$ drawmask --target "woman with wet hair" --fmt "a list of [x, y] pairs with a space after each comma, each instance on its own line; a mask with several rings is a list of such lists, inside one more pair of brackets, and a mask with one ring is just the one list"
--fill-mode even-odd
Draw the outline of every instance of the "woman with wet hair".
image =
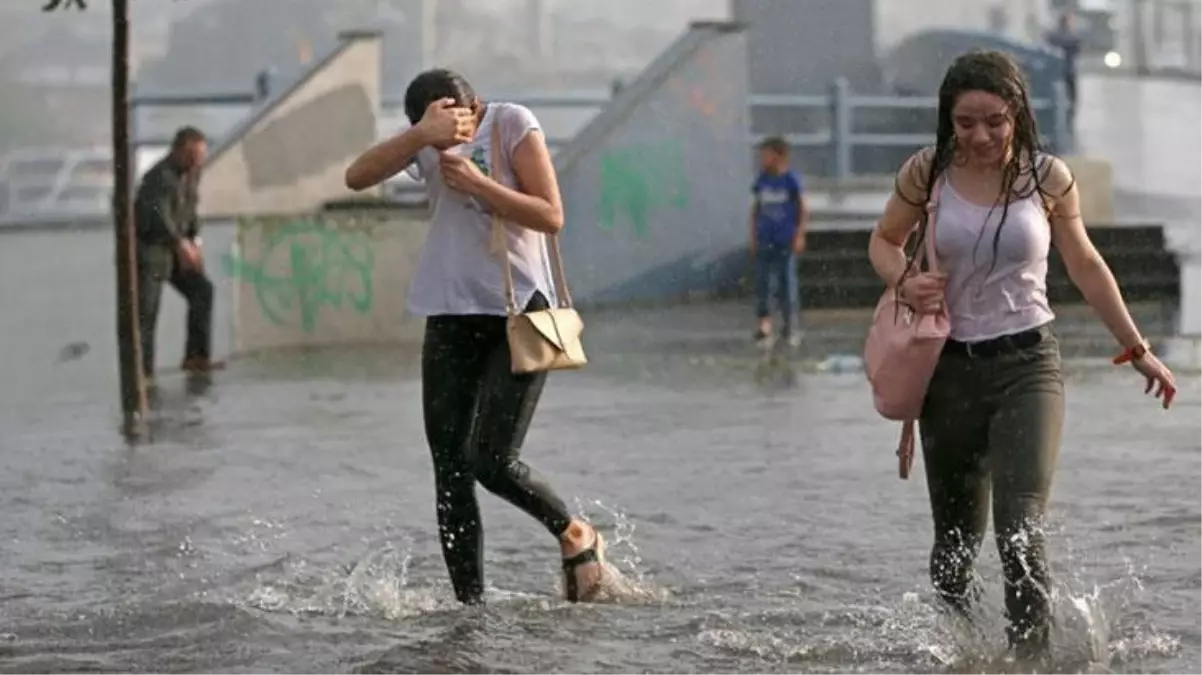
[[[1081, 216], [1078, 188], [1064, 161], [1042, 151], [1024, 77], [1010, 56], [997, 52], [972, 52], [957, 58], [946, 74], [939, 92], [936, 145], [912, 156], [898, 172], [895, 189], [870, 240], [869, 253], [874, 270], [918, 313], [934, 313], [947, 306], [952, 331], [932, 378], [919, 423], [935, 536], [929, 571], [937, 594], [952, 608], [966, 613], [978, 591], [973, 585], [973, 564], [982, 544], [992, 504], [995, 540], [1003, 566], [1009, 641], [1020, 658], [1044, 658], [1047, 653], [1051, 615], [1048, 565], [1045, 560], [1043, 521], [1061, 441], [1064, 401], [1060, 358], [1046, 286], [1049, 246], [1055, 244], [1075, 285], [1115, 337], [1122, 351], [1114, 362], [1131, 364], [1167, 410], [1175, 393], [1173, 375], [1151, 351], [1131, 317], [1110, 270], [1090, 240]], [[934, 238], [941, 274], [915, 269], [903, 248], [916, 227], [918, 247], [927, 233], [926, 206], [938, 185]]]
[[[363, 191], [405, 170], [425, 184], [431, 210], [429, 231], [409, 293], [409, 311], [427, 318], [422, 356], [422, 397], [425, 431], [434, 464], [437, 518], [443, 554], [458, 601], [474, 605], [483, 601], [483, 532], [475, 489], [477, 483], [536, 518], [561, 544], [565, 594], [570, 601], [590, 600], [604, 581], [603, 541], [596, 529], [572, 515], [550, 486], [519, 459], [520, 448], [543, 389], [546, 373], [513, 374], [507, 345], [505, 292], [501, 267], [490, 249], [492, 213], [499, 213], [507, 223], [508, 252], [518, 303], [530, 312], [556, 303], [545, 236], [562, 230], [564, 214], [555, 171], [539, 123], [528, 108], [512, 103], [484, 103], [461, 75], [442, 69], [420, 73], [407, 88], [403, 105], [411, 127], [367, 150], [348, 167], [345, 177], [348, 188]], [[500, 144], [500, 166], [489, 166], [494, 137]]]

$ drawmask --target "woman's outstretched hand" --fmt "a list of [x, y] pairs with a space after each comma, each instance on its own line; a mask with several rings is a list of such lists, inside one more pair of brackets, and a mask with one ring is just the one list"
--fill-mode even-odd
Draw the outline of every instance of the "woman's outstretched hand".
[[1150, 351], [1146, 351], [1142, 357], [1132, 361], [1132, 366], [1146, 378], [1145, 393], [1150, 394], [1161, 400], [1163, 408], [1167, 410], [1171, 405], [1176, 392], [1174, 374]]

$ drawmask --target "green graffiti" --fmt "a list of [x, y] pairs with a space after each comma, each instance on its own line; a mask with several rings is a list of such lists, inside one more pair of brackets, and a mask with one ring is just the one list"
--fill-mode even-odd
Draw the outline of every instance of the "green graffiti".
[[597, 221], [603, 229], [611, 230], [619, 220], [629, 220], [636, 237], [642, 238], [648, 234], [650, 220], [655, 210], [662, 206], [685, 209], [691, 200], [691, 190], [682, 145], [677, 142], [664, 142], [616, 149], [603, 154], [600, 160], [600, 192], [597, 208]]
[[374, 252], [369, 238], [363, 232], [338, 230], [318, 221], [294, 221], [277, 228], [264, 228], [265, 234], [256, 260], [246, 260], [227, 254], [222, 261], [226, 274], [252, 286], [263, 317], [275, 325], [297, 325], [306, 332], [312, 332], [317, 324], [319, 312], [322, 308], [342, 309], [346, 307], [360, 314], [370, 313], [373, 305]]

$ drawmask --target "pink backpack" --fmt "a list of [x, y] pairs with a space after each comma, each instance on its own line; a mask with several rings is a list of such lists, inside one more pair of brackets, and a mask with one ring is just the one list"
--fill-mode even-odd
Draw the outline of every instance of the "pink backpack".
[[[915, 422], [920, 416], [928, 387], [942, 350], [950, 332], [950, 318], [945, 305], [937, 314], [918, 314], [902, 302], [899, 290], [887, 290], [878, 303], [868, 334], [864, 352], [864, 369], [872, 389], [876, 409], [886, 419], [902, 421], [903, 426], [897, 454], [899, 458], [899, 474], [902, 479], [908, 478], [914, 460]], [[916, 250], [912, 270], [921, 270], [924, 257], [929, 271], [939, 271], [935, 245], [935, 229], [941, 179], [937, 179], [928, 204], [923, 246]]]

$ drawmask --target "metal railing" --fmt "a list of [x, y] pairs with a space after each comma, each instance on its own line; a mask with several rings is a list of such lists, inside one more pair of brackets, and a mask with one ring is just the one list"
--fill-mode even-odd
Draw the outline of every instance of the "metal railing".
[[[544, 94], [540, 95], [531, 94], [512, 97], [496, 96], [486, 97], [486, 99], [508, 101], [518, 103], [530, 108], [546, 107], [569, 108], [595, 108], [605, 105], [612, 99], [608, 96], [585, 94]], [[383, 97], [381, 104], [384, 108], [399, 110], [403, 109], [403, 97], [393, 97]]]
[[139, 128], [138, 111], [148, 108], [173, 108], [206, 106], [227, 107], [237, 106], [248, 107], [262, 102], [267, 99], [271, 92], [272, 70], [262, 70], [256, 76], [253, 89], [246, 91], [232, 91], [197, 93], [139, 93], [135, 90], [130, 100], [131, 140], [131, 149], [135, 154], [140, 147], [151, 145], [158, 146], [171, 144], [171, 134], [144, 135]]
[[[825, 95], [755, 95], [748, 102], [753, 121], [762, 110], [784, 110], [791, 121], [778, 125], [753, 124], [759, 129], [749, 137], [749, 146], [768, 136], [782, 136], [794, 147], [803, 151], [818, 151], [823, 157], [818, 166], [807, 166], [807, 171], [836, 180], [845, 180], [867, 172], [858, 171], [854, 158], [858, 150], [880, 150], [898, 154], [934, 142], [933, 120], [940, 101], [933, 96], [853, 95], [847, 79], [835, 79]], [[255, 90], [211, 92], [207, 94], [138, 94], [131, 99], [132, 108], [206, 106], [253, 106], [269, 96], [269, 73], [265, 71], [256, 78]], [[595, 113], [612, 101], [612, 97], [598, 94], [532, 95], [517, 94], [510, 96], [494, 96], [493, 100], [514, 101], [530, 108], [541, 118], [549, 110], [591, 110]], [[1056, 151], [1071, 149], [1072, 137], [1069, 125], [1069, 110], [1063, 85], [1057, 84], [1052, 99], [1031, 101], [1037, 113], [1048, 113], [1052, 124], [1042, 126], [1047, 132], [1045, 142]], [[908, 132], [894, 131], [901, 125], [891, 123], [890, 112], [903, 112], [922, 114], [921, 131]], [[547, 128], [547, 142], [554, 151], [572, 140], [574, 130], [556, 130]], [[167, 137], [145, 136], [135, 132], [130, 134], [136, 149], [145, 145], [165, 145], [172, 141]], [[382, 111], [398, 116], [405, 103], [398, 96], [388, 96], [381, 103]], [[886, 113], [886, 117], [877, 121], [877, 130], [865, 131], [861, 115], [871, 111]], [[808, 131], [786, 131], [799, 126], [808, 127]], [[893, 131], [881, 131], [880, 127], [888, 128], [893, 124]]]
[[[829, 154], [829, 165], [820, 174], [836, 180], [845, 180], [861, 172], [853, 171], [853, 152], [860, 148], [897, 149], [915, 149], [934, 142], [933, 123], [928, 131], [911, 133], [858, 131], [857, 112], [868, 110], [887, 111], [919, 111], [929, 113], [930, 122], [934, 122], [938, 105], [937, 97], [852, 94], [847, 79], [839, 78], [834, 81], [826, 95], [752, 95], [749, 102], [753, 113], [758, 108], [780, 108], [811, 112], [825, 110], [827, 123], [814, 131], [803, 133], [754, 133], [752, 141], [757, 142], [770, 135], [780, 135], [794, 148], [826, 149]], [[1043, 140], [1053, 151], [1066, 152], [1073, 146], [1068, 116], [1068, 105], [1063, 83], [1056, 83], [1054, 96], [1050, 99], [1037, 99], [1030, 101], [1035, 112], [1050, 111], [1051, 128]]]
[[[858, 174], [853, 163], [853, 155], [857, 149], [912, 150], [934, 142], [934, 121], [939, 99], [933, 97], [853, 94], [847, 80], [840, 78], [831, 84], [827, 94], [809, 95], [752, 95], [748, 103], [753, 114], [753, 127], [764, 127], [754, 122], [756, 109], [772, 109], [796, 112], [798, 117], [818, 118], [811, 131], [799, 132], [759, 131], [749, 137], [749, 147], [771, 135], [780, 135], [793, 147], [802, 150], [822, 149], [829, 158], [821, 167], [806, 167], [818, 174], [836, 180], [846, 180]], [[1043, 126], [1045, 144], [1057, 152], [1064, 152], [1072, 148], [1072, 137], [1068, 117], [1068, 104], [1062, 84], [1056, 83], [1053, 98], [1032, 100], [1032, 105], [1037, 113], [1046, 113], [1052, 124]], [[609, 96], [577, 95], [498, 96], [492, 99], [511, 101], [529, 107], [541, 119], [547, 109], [591, 109], [595, 112], [612, 102]], [[856, 113], [871, 111], [917, 111], [930, 120], [922, 124], [923, 132], [865, 131]], [[571, 134], [557, 134], [555, 129], [545, 129], [549, 146], [554, 150], [573, 140]], [[403, 104], [397, 97], [384, 98], [382, 105], [385, 109], [398, 110]], [[799, 126], [791, 123], [780, 127]]]
[[28, 148], [0, 156], [0, 228], [14, 222], [27, 224], [67, 220], [104, 212], [108, 205], [112, 189], [111, 152], [103, 149]]
[[1117, 49], [1125, 55], [1122, 69], [1140, 75], [1185, 78], [1195, 80], [1202, 79], [1202, 4], [1197, 0], [1115, 0], [1112, 4], [1112, 18], [1118, 44]]
[[[612, 101], [611, 97], [607, 95], [582, 93], [568, 93], [566, 94], [525, 94], [485, 96], [486, 100], [514, 102], [531, 109], [544, 125], [547, 144], [553, 150], [570, 142], [575, 134], [548, 124], [548, 120], [542, 118], [541, 112], [548, 110], [591, 111], [595, 114]], [[387, 96], [382, 99], [381, 104], [382, 111], [397, 117], [403, 117], [403, 96]]]

